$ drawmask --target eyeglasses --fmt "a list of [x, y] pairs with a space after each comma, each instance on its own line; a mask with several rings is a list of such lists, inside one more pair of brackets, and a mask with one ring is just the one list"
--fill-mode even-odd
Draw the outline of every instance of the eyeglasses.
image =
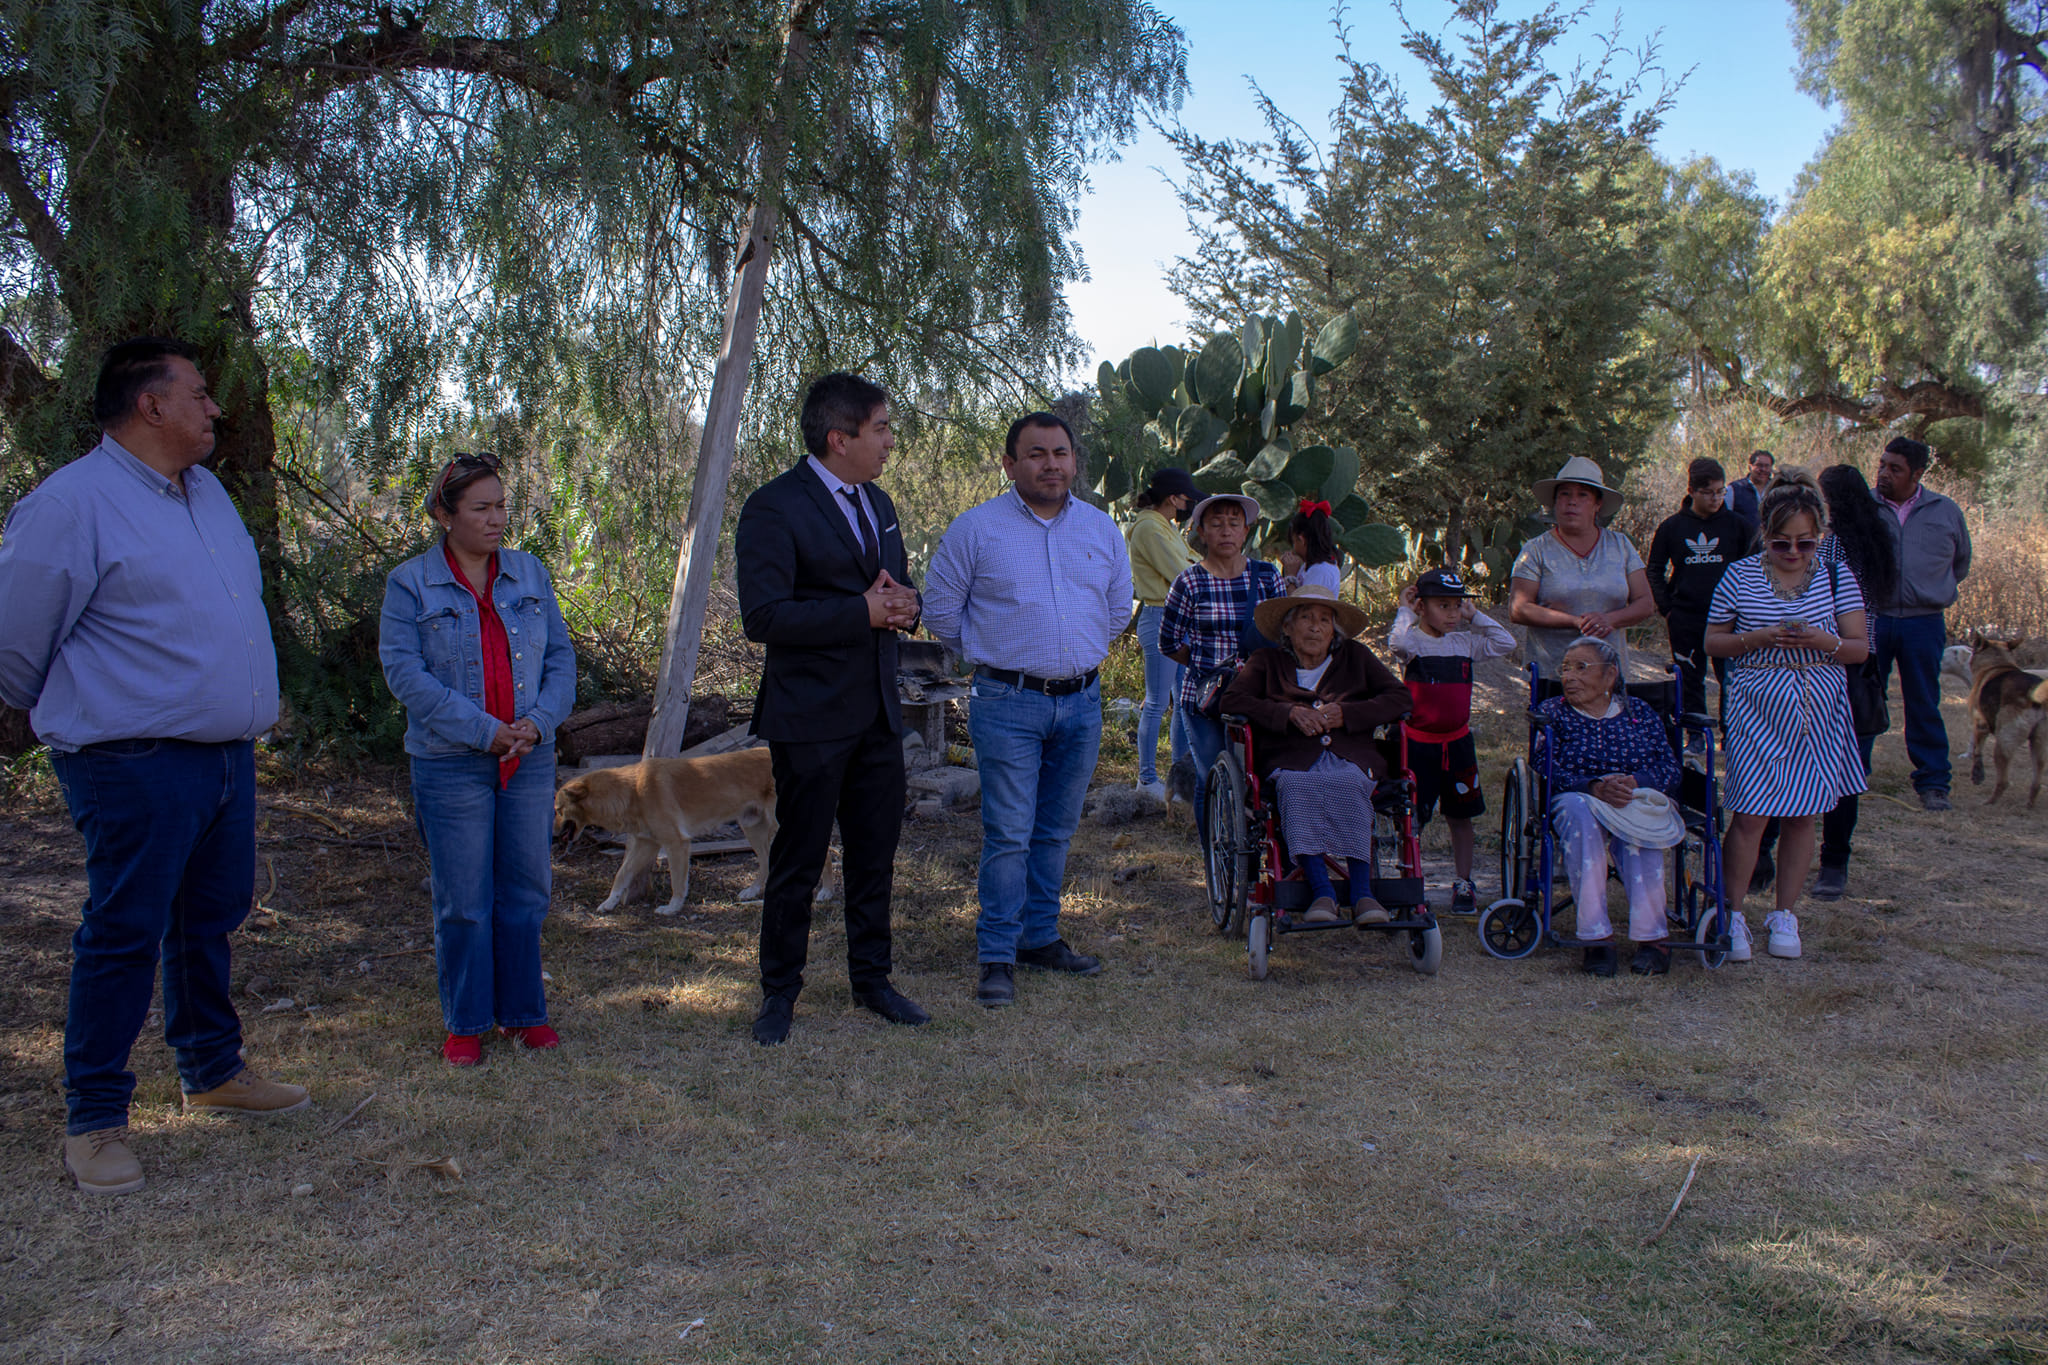
[[1812, 552], [1820, 542], [1817, 538], [1809, 538], [1789, 539], [1777, 538], [1765, 541], [1766, 548], [1774, 554], [1787, 555], [1795, 552], [1803, 554]]

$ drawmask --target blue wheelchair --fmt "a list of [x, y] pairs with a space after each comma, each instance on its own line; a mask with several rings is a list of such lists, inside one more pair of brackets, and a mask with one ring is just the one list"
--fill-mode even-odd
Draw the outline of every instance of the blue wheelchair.
[[[1516, 760], [1503, 785], [1500, 841], [1501, 898], [1485, 908], [1477, 928], [1484, 951], [1501, 960], [1521, 960], [1545, 945], [1562, 948], [1596, 946], [1556, 927], [1555, 914], [1571, 904], [1549, 812], [1555, 746], [1548, 725], [1534, 708], [1562, 691], [1556, 680], [1543, 678], [1531, 663], [1528, 754]], [[1719, 968], [1731, 951], [1731, 920], [1722, 883], [1722, 816], [1718, 805], [1715, 769], [1716, 737], [1710, 716], [1681, 712], [1680, 685], [1675, 674], [1667, 680], [1627, 685], [1627, 694], [1645, 701], [1662, 719], [1675, 753], [1681, 754], [1681, 779], [1676, 797], [1686, 835], [1672, 851], [1668, 903], [1670, 950], [1698, 952], [1706, 969]], [[1698, 748], [1688, 753], [1686, 739], [1695, 739]]]

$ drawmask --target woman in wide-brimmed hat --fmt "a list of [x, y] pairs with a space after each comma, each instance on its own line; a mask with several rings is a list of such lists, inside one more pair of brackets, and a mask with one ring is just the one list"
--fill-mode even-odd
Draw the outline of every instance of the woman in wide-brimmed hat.
[[1195, 807], [1198, 830], [1206, 844], [1206, 774], [1223, 746], [1221, 722], [1202, 713], [1199, 704], [1204, 685], [1212, 675], [1235, 664], [1247, 650], [1245, 636], [1258, 604], [1281, 595], [1280, 572], [1273, 564], [1246, 558], [1245, 547], [1262, 510], [1253, 498], [1240, 494], [1217, 494], [1198, 501], [1188, 517], [1188, 541], [1203, 557], [1180, 574], [1168, 591], [1159, 627], [1160, 652], [1185, 666], [1179, 689], [1181, 714], [1198, 772]]
[[1625, 665], [1624, 629], [1645, 620], [1654, 610], [1654, 600], [1643, 560], [1627, 538], [1599, 523], [1621, 507], [1622, 492], [1607, 485], [1598, 464], [1584, 457], [1573, 457], [1551, 478], [1537, 481], [1531, 492], [1552, 513], [1554, 526], [1525, 544], [1512, 569], [1511, 621], [1528, 627], [1530, 656], [1545, 676], [1554, 678], [1571, 642], [1580, 637], [1612, 638]]
[[1351, 918], [1362, 923], [1385, 923], [1389, 914], [1370, 893], [1373, 790], [1386, 765], [1373, 737], [1374, 728], [1406, 718], [1414, 706], [1407, 686], [1354, 637], [1366, 627], [1366, 613], [1321, 585], [1303, 584], [1286, 597], [1262, 603], [1256, 611], [1258, 629], [1283, 643], [1254, 652], [1223, 697], [1223, 711], [1246, 716], [1253, 726], [1256, 772], [1275, 789], [1284, 838], [1314, 896], [1304, 920], [1324, 924], [1340, 918], [1325, 858], [1345, 859], [1353, 898]]

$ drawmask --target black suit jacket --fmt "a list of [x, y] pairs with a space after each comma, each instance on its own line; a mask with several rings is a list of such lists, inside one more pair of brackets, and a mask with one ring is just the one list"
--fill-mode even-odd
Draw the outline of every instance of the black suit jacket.
[[[766, 646], [766, 659], [753, 717], [754, 732], [772, 742], [813, 742], [849, 737], [869, 728], [880, 710], [892, 733], [903, 728], [895, 679], [898, 663], [898, 632], [870, 627], [864, 595], [874, 579], [864, 566], [857, 538], [837, 501], [805, 460], [755, 491], [743, 505], [736, 533], [737, 587], [745, 636]], [[892, 500], [873, 483], [865, 487], [880, 540], [880, 564], [898, 582], [911, 587], [906, 554]]]

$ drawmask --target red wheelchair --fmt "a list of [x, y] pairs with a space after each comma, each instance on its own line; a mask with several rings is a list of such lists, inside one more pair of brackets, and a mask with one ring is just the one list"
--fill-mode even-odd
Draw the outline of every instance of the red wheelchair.
[[[1388, 922], [1368, 925], [1344, 918], [1332, 923], [1304, 923], [1297, 918], [1313, 899], [1308, 885], [1286, 850], [1275, 801], [1256, 776], [1251, 725], [1244, 716], [1223, 715], [1225, 743], [1206, 776], [1205, 868], [1213, 921], [1219, 932], [1246, 938], [1251, 979], [1266, 979], [1270, 946], [1285, 935], [1344, 928], [1404, 935], [1415, 971], [1436, 975], [1442, 956], [1442, 932], [1426, 900], [1415, 814], [1415, 781], [1407, 763], [1405, 732], [1399, 721], [1376, 729], [1374, 736], [1389, 773], [1375, 787], [1370, 891], [1393, 916]], [[1331, 880], [1340, 906], [1352, 904], [1347, 868], [1330, 861]]]

